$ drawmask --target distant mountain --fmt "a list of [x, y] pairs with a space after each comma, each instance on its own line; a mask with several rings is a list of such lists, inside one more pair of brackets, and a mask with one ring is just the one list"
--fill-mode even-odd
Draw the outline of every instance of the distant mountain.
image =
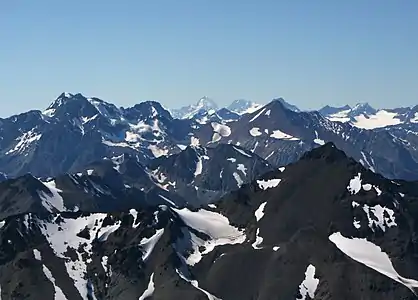
[[0, 120], [0, 170], [11, 177], [15, 177], [27, 173], [31, 173], [35, 176], [54, 176], [64, 173], [73, 171], [89, 163], [108, 157], [116, 156], [125, 153], [136, 154], [142, 161], [181, 150], [175, 145], [190, 141], [189, 133], [199, 124], [192, 120], [176, 120], [157, 102], [147, 101], [126, 109], [120, 108], [96, 98], [87, 98], [80, 94], [62, 93], [44, 112], [32, 111]]
[[260, 108], [262, 105], [248, 100], [240, 99], [238, 100], [234, 100], [227, 108], [227, 109], [240, 115], [253, 112]]
[[[378, 124], [376, 116], [388, 115], [388, 111], [376, 110], [366, 104], [355, 106], [345, 113], [351, 121], [338, 122], [333, 118], [344, 110], [324, 118], [326, 110], [322, 110], [322, 114], [317, 112], [303, 112], [279, 98], [253, 112], [240, 115], [225, 108], [208, 110], [203, 108], [189, 118], [176, 119], [156, 101], [147, 101], [128, 108], [120, 108], [97, 98], [88, 98], [80, 94], [63, 93], [44, 111], [32, 111], [0, 120], [0, 170], [11, 179], [29, 173], [36, 177], [53, 177], [66, 173], [74, 173], [92, 163], [111, 157], [117, 157], [123, 154], [133, 156], [146, 167], [152, 159], [179, 153], [197, 141], [202, 147], [215, 146], [219, 144], [234, 144], [254, 153], [266, 160], [273, 166], [278, 167], [298, 160], [305, 152], [330, 140], [348, 154], [369, 168], [390, 178], [418, 179], [418, 151], [414, 145], [418, 144], [418, 124], [416, 120], [417, 108], [401, 108], [392, 110], [400, 119], [400, 124], [365, 130], [359, 127], [360, 121], [367, 121], [369, 126]], [[195, 107], [211, 107], [210, 101], [203, 99]]]
[[358, 128], [371, 129], [383, 128], [390, 126], [394, 126], [403, 124], [418, 123], [418, 106], [407, 108], [383, 109], [375, 109], [365, 102], [361, 104], [358, 104], [352, 108], [348, 106], [332, 109], [325, 107], [320, 110], [320, 113], [331, 121], [340, 122], [346, 122]]
[[413, 147], [417, 142], [417, 136], [412, 133], [417, 131], [400, 129], [395, 133], [394, 128], [390, 131], [384, 130], [365, 130], [354, 127], [347, 123], [333, 122], [325, 118], [318, 112], [296, 112], [288, 109], [278, 100], [274, 100], [254, 113], [243, 115], [238, 121], [218, 126], [206, 125], [195, 131], [194, 136], [199, 139], [201, 144], [228, 143], [238, 145], [257, 154], [275, 166], [283, 166], [298, 160], [304, 153], [329, 141], [333, 142], [341, 149], [369, 168], [390, 178], [418, 179], [418, 153]]
[[327, 117], [327, 116], [335, 114], [343, 111], [347, 111], [351, 109], [352, 108], [348, 105], [347, 105], [340, 107], [335, 107], [327, 105], [325, 106], [319, 110], [319, 113], [324, 116]]
[[209, 113], [214, 113], [217, 109], [218, 111], [218, 106], [213, 100], [206, 96], [204, 97], [203, 97], [195, 104], [190, 105], [183, 107], [179, 109], [175, 109], [171, 110], [171, 113], [174, 118], [181, 119], [189, 119], [193, 118], [196, 114], [208, 112]]
[[212, 109], [208, 111], [202, 109], [197, 113], [190, 118], [200, 124], [206, 124], [210, 122], [217, 122], [222, 123], [234, 121], [238, 119], [239, 119], [240, 115], [229, 110], [225, 108], [222, 108], [216, 111]]
[[[337, 149], [334, 144], [328, 143], [307, 153], [297, 162], [279, 170], [274, 170], [228, 194], [218, 201], [198, 208], [176, 207], [168, 201], [153, 206], [143, 205], [141, 190], [131, 189], [132, 208], [125, 209], [123, 201], [118, 211], [104, 212], [98, 207], [93, 207], [93, 211], [69, 211], [65, 208], [40, 212], [31, 210], [7, 217], [0, 222], [0, 282], [2, 299], [141, 299], [213, 299], [240, 299], [244, 300], [297, 299], [416, 299], [415, 291], [418, 286], [418, 264], [416, 259], [417, 235], [416, 221], [418, 213], [418, 184], [389, 180], [366, 169]], [[28, 178], [19, 185], [20, 190], [39, 189], [47, 208], [57, 200], [65, 184], [40, 183], [33, 178]], [[2, 212], [17, 204], [7, 200], [1, 201]], [[76, 180], [78, 186], [83, 179], [73, 177], [67, 181]], [[76, 201], [81, 194], [67, 197]], [[26, 202], [35, 201], [36, 194]]]

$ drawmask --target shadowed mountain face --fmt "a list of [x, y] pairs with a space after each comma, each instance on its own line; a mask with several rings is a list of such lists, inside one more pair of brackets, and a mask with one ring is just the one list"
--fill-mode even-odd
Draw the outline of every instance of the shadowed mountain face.
[[[129, 156], [97, 163], [76, 176], [66, 176], [45, 182], [29, 176], [0, 183], [2, 192], [1, 211], [20, 208], [0, 222], [0, 283], [2, 299], [258, 299], [417, 299], [415, 292], [418, 285], [416, 227], [418, 183], [389, 180], [363, 167], [330, 142], [304, 154], [299, 161], [278, 169], [272, 168], [257, 178], [241, 185], [239, 189], [227, 193], [219, 200], [194, 208], [162, 199], [171, 197], [168, 191], [161, 197], [144, 189], [155, 180], [146, 176], [153, 165], [145, 167]], [[180, 154], [160, 161], [161, 171], [187, 182], [199, 179], [193, 177], [199, 157], [208, 156], [212, 162], [208, 167], [203, 164], [202, 173], [218, 171], [216, 154], [243, 151], [245, 157], [251, 153], [224, 145], [216, 152], [209, 148], [191, 147]], [[109, 186], [112, 168], [122, 180], [133, 180], [138, 174], [138, 186], [119, 189], [117, 182]], [[226, 163], [221, 163], [230, 173], [234, 169]], [[236, 156], [236, 163], [247, 163]], [[102, 207], [105, 202], [115, 206]], [[173, 169], [163, 167], [172, 163]], [[81, 199], [82, 189], [87, 196]], [[118, 191], [116, 199], [111, 198]], [[185, 168], [178, 171], [176, 166]], [[159, 198], [164, 202], [153, 201]]]

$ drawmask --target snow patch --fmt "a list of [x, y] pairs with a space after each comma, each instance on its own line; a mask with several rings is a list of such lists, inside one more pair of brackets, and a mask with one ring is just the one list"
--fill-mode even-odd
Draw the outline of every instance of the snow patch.
[[147, 289], [146, 289], [140, 297], [139, 300], [144, 300], [152, 296], [155, 290], [154, 281], [153, 282], [154, 274], [153, 272], [150, 277], [150, 278]]
[[295, 141], [300, 140], [300, 139], [288, 134], [283, 132], [279, 130], [274, 130], [270, 135], [270, 137], [281, 140], [288, 140]]
[[271, 179], [267, 180], [257, 180], [257, 183], [260, 189], [266, 190], [270, 188], [274, 188], [278, 186], [281, 181], [281, 179]]
[[302, 297], [297, 299], [300, 300], [305, 300], [308, 295], [310, 299], [314, 299], [315, 293], [319, 283], [319, 279], [315, 277], [315, 272], [316, 270], [314, 266], [310, 264], [307, 268], [306, 272], [305, 273], [305, 278], [304, 280], [299, 287], [299, 291]]
[[237, 170], [241, 171], [244, 175], [245, 176], [247, 176], [247, 172], [246, 174], [247, 169], [244, 164], [238, 164], [237, 169]]
[[253, 128], [249, 131], [250, 135], [254, 137], [262, 135], [262, 133], [258, 127], [255, 127]]
[[149, 145], [148, 148], [156, 158], [163, 156], [167, 156], [169, 151], [168, 149], [164, 149], [160, 148], [156, 145]]
[[357, 173], [359, 174], [354, 177], [354, 178], [350, 180], [349, 184], [347, 187], [348, 191], [352, 194], [356, 194], [360, 191], [362, 186], [361, 183], [362, 182], [361, 177], [361, 173]]
[[261, 219], [264, 215], [264, 210], [267, 203], [268, 202], [263, 202], [255, 212], [256, 222], [257, 220], [257, 222], [261, 220]]
[[238, 187], [242, 187], [241, 186], [244, 182], [241, 178], [239, 174], [237, 172], [233, 172], [233, 176], [237, 183]]
[[418, 287], [418, 281], [402, 277], [395, 269], [388, 255], [378, 246], [366, 239], [356, 238], [345, 238], [339, 231], [329, 236], [329, 240], [341, 251], [346, 255], [352, 259], [380, 273], [405, 286], [415, 294], [414, 289]]
[[47, 193], [43, 191], [38, 191], [38, 194], [42, 201], [42, 205], [50, 212], [54, 212], [54, 210], [60, 211], [65, 211], [66, 209], [64, 205], [64, 200], [60, 194], [63, 191], [57, 188], [54, 180], [51, 181], [47, 182], [42, 182], [44, 185], [49, 191], [49, 193]]
[[149, 238], [143, 238], [140, 242], [139, 246], [142, 248], [143, 252], [142, 259], [144, 262], [148, 259], [152, 252], [155, 246], [163, 234], [164, 232], [164, 228], [160, 229], [158, 229], [154, 235]]

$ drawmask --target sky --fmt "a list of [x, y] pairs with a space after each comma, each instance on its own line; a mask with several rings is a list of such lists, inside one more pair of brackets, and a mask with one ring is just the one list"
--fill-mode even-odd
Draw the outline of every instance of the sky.
[[357, 0], [345, 1], [323, 0], [308, 1], [296, 0], [143, 0], [74, 0], [70, 1], [38, 0], [34, 1], [0, 1], [0, 116], [4, 117], [31, 109], [45, 109], [61, 92], [80, 93], [90, 97], [94, 96], [121, 106], [130, 106], [145, 100], [156, 100], [168, 107], [177, 107], [195, 102], [204, 95], [212, 98], [220, 105], [225, 105], [236, 99], [246, 99], [265, 104], [275, 97], [281, 97], [303, 109], [316, 109], [326, 104], [339, 105], [367, 102], [376, 107], [408, 106], [418, 104], [418, 0]]

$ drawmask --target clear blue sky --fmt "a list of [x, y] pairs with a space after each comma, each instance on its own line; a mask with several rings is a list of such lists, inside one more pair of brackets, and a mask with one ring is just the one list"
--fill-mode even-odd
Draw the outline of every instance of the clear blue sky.
[[171, 108], [197, 101], [202, 96], [207, 95], [222, 105], [239, 97], [265, 103], [274, 97], [283, 96], [286, 100], [303, 108], [316, 108], [328, 103], [338, 105], [367, 101], [374, 106], [387, 107], [418, 104], [418, 0], [353, 0], [349, 1], [321, 0], [257, 0], [126, 0], [122, 1], [98, 0], [36, 0], [30, 1], [0, 1], [0, 117], [34, 108], [43, 109], [63, 91], [95, 96], [122, 106], [127, 106], [145, 100], [158, 100]]

